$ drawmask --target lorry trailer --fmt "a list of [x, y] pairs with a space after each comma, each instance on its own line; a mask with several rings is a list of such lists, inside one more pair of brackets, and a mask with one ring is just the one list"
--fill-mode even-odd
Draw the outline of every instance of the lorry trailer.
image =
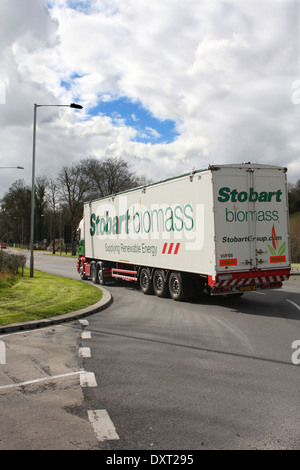
[[289, 223], [286, 169], [279, 166], [248, 163], [215, 165], [161, 181], [84, 203], [84, 215], [77, 232], [78, 252], [77, 270], [82, 280], [89, 278], [95, 283], [105, 284], [113, 279], [137, 282], [144, 294], [154, 294], [161, 297], [170, 296], [175, 300], [188, 299], [199, 292], [206, 291], [211, 295], [225, 294], [239, 296], [245, 292], [282, 287], [283, 282], [290, 278]]

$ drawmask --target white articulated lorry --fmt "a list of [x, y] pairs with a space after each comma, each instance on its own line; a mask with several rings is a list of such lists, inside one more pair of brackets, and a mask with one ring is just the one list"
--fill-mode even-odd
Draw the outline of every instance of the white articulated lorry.
[[182, 300], [199, 291], [206, 290], [212, 295], [223, 294], [241, 295], [243, 292], [280, 287], [290, 274], [289, 231], [286, 169], [278, 166], [245, 163], [241, 164], [211, 166], [208, 168], [92, 201], [84, 204], [84, 216], [78, 231], [78, 258], [77, 269], [82, 279], [91, 278], [93, 282], [103, 284], [113, 278], [137, 282], [145, 294], [155, 293], [158, 297], [170, 295], [174, 300]]

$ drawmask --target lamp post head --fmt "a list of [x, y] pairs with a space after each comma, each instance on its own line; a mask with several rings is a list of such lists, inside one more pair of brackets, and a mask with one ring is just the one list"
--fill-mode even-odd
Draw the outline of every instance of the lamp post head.
[[71, 103], [70, 106], [72, 108], [79, 109], [83, 109], [83, 106], [80, 105], [75, 103]]

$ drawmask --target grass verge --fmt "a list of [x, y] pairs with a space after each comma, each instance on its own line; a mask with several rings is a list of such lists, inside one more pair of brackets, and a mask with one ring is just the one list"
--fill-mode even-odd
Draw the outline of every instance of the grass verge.
[[30, 272], [28, 268], [24, 268], [24, 276], [16, 275], [14, 281], [0, 283], [0, 325], [37, 320], [69, 313], [89, 306], [99, 301], [102, 296], [102, 291], [90, 284], [49, 274], [35, 270], [33, 278], [30, 278]]

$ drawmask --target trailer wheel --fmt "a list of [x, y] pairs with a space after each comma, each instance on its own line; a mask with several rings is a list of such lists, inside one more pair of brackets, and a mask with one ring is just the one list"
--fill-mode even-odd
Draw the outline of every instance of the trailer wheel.
[[159, 297], [165, 297], [167, 296], [169, 292], [168, 285], [166, 278], [163, 271], [159, 269], [155, 271], [153, 277], [153, 287], [155, 295]]
[[105, 283], [104, 277], [103, 264], [101, 263], [96, 267], [98, 267], [97, 274], [98, 283], [101, 285], [104, 285]]
[[81, 264], [80, 263], [79, 271], [80, 279], [82, 280], [86, 280], [87, 278], [87, 277], [84, 273], [83, 265]]
[[173, 272], [170, 274], [169, 281], [169, 291], [172, 299], [177, 301], [181, 301], [184, 297], [183, 280], [181, 273], [177, 272]]
[[94, 284], [98, 284], [99, 283], [98, 272], [97, 273], [98, 267], [95, 262], [91, 264], [91, 277], [92, 281]]
[[153, 292], [153, 287], [149, 270], [146, 268], [142, 268], [139, 279], [140, 281], [140, 287], [142, 292], [146, 295], [151, 295]]

